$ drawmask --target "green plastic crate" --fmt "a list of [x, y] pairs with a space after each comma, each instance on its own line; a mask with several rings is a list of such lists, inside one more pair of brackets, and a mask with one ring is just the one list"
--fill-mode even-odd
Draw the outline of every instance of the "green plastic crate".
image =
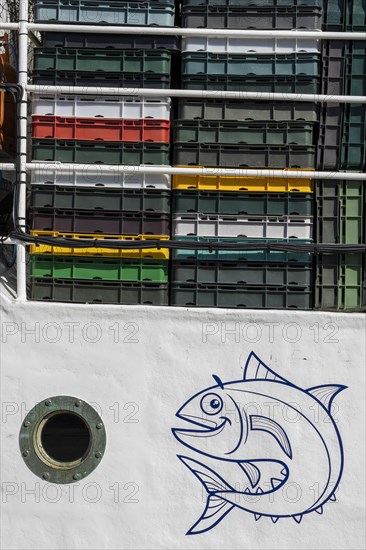
[[346, 51], [345, 55], [346, 61], [345, 78], [346, 94], [366, 96], [366, 41], [350, 41], [346, 43]]
[[344, 109], [341, 145], [341, 169], [346, 170], [351, 170], [364, 171], [366, 167], [366, 104], [347, 104]]
[[77, 49], [69, 48], [56, 47], [52, 48], [35, 48], [34, 53], [34, 68], [37, 70], [49, 70], [89, 72], [112, 72], [134, 73], [147, 72], [163, 74], [169, 74], [171, 66], [171, 52], [167, 50], [121, 50], [93, 49], [83, 48]]
[[169, 164], [169, 144], [164, 144], [144, 142], [138, 143], [119, 142], [97, 143], [86, 141], [75, 141], [32, 139], [32, 154], [33, 160], [42, 161], [57, 161], [65, 163], [82, 163], [91, 164], [95, 163], [106, 164], [122, 164], [133, 165], [148, 164], [165, 165]]
[[366, 305], [363, 300], [363, 278], [364, 274], [363, 265], [363, 258], [362, 254], [343, 254], [341, 255], [320, 255], [317, 260], [316, 273], [315, 296], [315, 307], [319, 309], [350, 310], [359, 310], [364, 309]]
[[366, 5], [365, 0], [344, 0], [346, 7], [345, 14], [346, 18], [345, 25], [345, 31], [362, 32], [366, 32]]
[[289, 144], [308, 145], [313, 145], [314, 123], [308, 122], [238, 122], [194, 120], [178, 120], [174, 122], [174, 142], [194, 142], [205, 143], [234, 144], [243, 143], [251, 145], [285, 145]]
[[51, 277], [61, 279], [105, 280], [114, 281], [140, 281], [159, 282], [163, 283], [168, 281], [168, 261], [134, 260], [126, 260], [95, 258], [50, 256], [44, 255], [30, 255], [31, 267], [31, 277]]
[[364, 244], [365, 189], [365, 185], [363, 181], [325, 180], [317, 180], [315, 188], [315, 193], [317, 209], [316, 221], [317, 225], [317, 241], [321, 243]]

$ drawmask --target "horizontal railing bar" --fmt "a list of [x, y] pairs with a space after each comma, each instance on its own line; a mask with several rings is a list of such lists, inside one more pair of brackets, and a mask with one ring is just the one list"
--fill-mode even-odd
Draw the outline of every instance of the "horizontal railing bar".
[[118, 88], [110, 87], [72, 86], [26, 85], [27, 92], [38, 94], [66, 94], [75, 95], [79, 94], [88, 95], [104, 95], [154, 97], [174, 97], [224, 99], [241, 100], [245, 99], [271, 101], [290, 101], [309, 102], [332, 103], [366, 103], [366, 96], [331, 95], [315, 94], [282, 93], [262, 92], [230, 91], [195, 90], [177, 89]]
[[1, 22], [0, 25], [0, 32], [4, 30], [18, 30], [19, 28], [19, 23], [11, 22]]
[[192, 36], [215, 37], [250, 38], [295, 38], [312, 39], [355, 40], [366, 40], [366, 32], [337, 32], [309, 30], [282, 30], [226, 29], [192, 28], [162, 27], [134, 26], [84, 25], [78, 24], [28, 23], [28, 29], [32, 30], [54, 32], [64, 32], [121, 34], [167, 35], [174, 36]]
[[94, 174], [106, 174], [110, 173], [121, 174], [125, 173], [132, 174], [156, 174], [175, 175], [234, 176], [241, 176], [264, 177], [275, 178], [280, 177], [292, 179], [300, 178], [301, 179], [331, 179], [354, 180], [366, 180], [366, 173], [305, 170], [298, 169], [290, 170], [271, 169], [229, 168], [203, 167], [195, 166], [189, 167], [153, 166], [105, 165], [69, 163], [49, 163], [34, 162], [26, 164], [26, 170], [30, 172], [44, 170], [47, 175], [53, 170], [60, 173], [80, 171], [84, 171], [85, 175]]
[[[283, 177], [291, 179], [308, 179], [306, 178], [316, 179], [366, 180], [366, 174], [355, 172], [334, 172], [306, 170], [252, 169], [213, 168], [191, 167], [186, 168], [166, 166], [135, 166], [113, 165], [77, 164], [47, 163], [33, 162], [25, 164], [25, 169], [29, 172], [46, 170], [47, 172], [52, 171], [61, 173], [78, 171], [85, 171], [85, 174], [107, 174], [114, 171], [116, 174], [129, 173], [179, 175], [214, 175], [267, 177], [272, 178]], [[0, 163], [0, 171], [16, 171], [15, 164]]]

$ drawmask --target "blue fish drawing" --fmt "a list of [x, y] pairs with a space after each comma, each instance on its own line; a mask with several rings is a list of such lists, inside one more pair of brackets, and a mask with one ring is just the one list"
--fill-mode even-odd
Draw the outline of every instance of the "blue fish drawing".
[[[332, 402], [336, 395], [347, 387], [343, 385], [326, 385], [303, 389], [289, 382], [277, 374], [251, 352], [245, 365], [243, 379], [223, 383], [218, 377], [213, 375], [216, 384], [192, 396], [176, 413], [177, 419], [190, 423], [190, 428], [174, 428], [172, 432], [177, 440], [192, 451], [220, 461], [229, 461], [237, 471], [239, 482], [233, 486], [212, 469], [199, 461], [186, 456], [177, 456], [202, 484], [207, 494], [206, 506], [201, 516], [186, 534], [190, 535], [204, 533], [215, 527], [235, 506], [252, 514], [257, 521], [265, 515], [275, 523], [281, 518], [291, 518], [300, 523], [304, 515], [314, 512], [323, 514], [323, 504], [336, 499], [335, 494], [342, 475], [344, 459], [342, 441], [336, 424], [332, 416]], [[298, 496], [294, 499], [288, 496], [295, 487]]]

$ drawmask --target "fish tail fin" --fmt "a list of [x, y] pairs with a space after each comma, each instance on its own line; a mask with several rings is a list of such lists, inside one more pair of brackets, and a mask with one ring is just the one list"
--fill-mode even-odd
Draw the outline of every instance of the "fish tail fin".
[[199, 534], [208, 531], [218, 524], [232, 509], [235, 506], [220, 496], [220, 492], [233, 491], [235, 490], [222, 478], [212, 470], [206, 466], [190, 458], [182, 456], [177, 456], [185, 465], [201, 482], [208, 494], [205, 509], [200, 517], [187, 533], [187, 535]]

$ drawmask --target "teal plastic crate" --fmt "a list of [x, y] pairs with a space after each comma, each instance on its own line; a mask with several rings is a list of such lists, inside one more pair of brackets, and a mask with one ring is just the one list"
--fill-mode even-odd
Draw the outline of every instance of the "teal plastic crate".
[[[191, 259], [209, 261], [207, 260], [222, 261], [255, 262], [261, 262], [265, 263], [270, 262], [278, 263], [293, 262], [301, 264], [307, 264], [312, 262], [313, 255], [307, 252], [291, 251], [277, 251], [257, 250], [254, 248], [250, 250], [223, 250], [211, 250], [207, 249], [191, 250], [190, 249], [175, 249], [173, 253], [173, 258], [177, 260], [187, 260]], [[211, 243], [252, 244], [256, 243], [263, 245], [269, 242], [274, 243], [284, 243], [293, 244], [297, 246], [303, 244], [311, 244], [312, 240], [292, 239], [281, 240], [275, 239], [269, 241], [266, 239], [225, 238], [210, 237], [180, 236], [172, 239], [192, 243]]]
[[96, 24], [123, 25], [137, 25], [174, 26], [175, 4], [174, 0], [146, 1], [142, 0], [138, 2], [132, 1], [127, 1], [109, 0], [105, 1], [95, 0], [37, 0], [34, 5], [34, 17], [37, 22], [73, 23]]
[[69, 48], [56, 47], [52, 48], [34, 48], [34, 69], [42, 71], [46, 70], [87, 72], [130, 73], [138, 73], [145, 72], [163, 74], [170, 74], [171, 62], [171, 52], [167, 50], [127, 50], [80, 48]]
[[308, 53], [286, 54], [233, 54], [202, 52], [182, 52], [182, 75], [196, 75], [200, 74], [215, 75], [242, 76], [269, 76], [274, 75], [279, 76], [319, 76], [321, 59], [319, 54]]

